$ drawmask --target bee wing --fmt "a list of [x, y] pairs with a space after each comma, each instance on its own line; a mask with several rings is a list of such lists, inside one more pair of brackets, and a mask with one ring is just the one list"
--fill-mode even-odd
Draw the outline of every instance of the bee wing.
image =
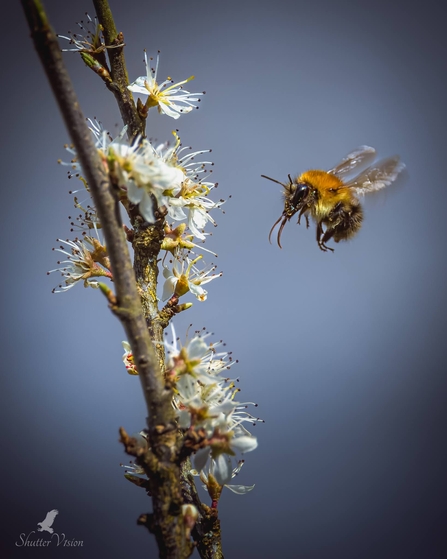
[[330, 170], [328, 172], [337, 176], [342, 177], [349, 174], [358, 167], [368, 163], [374, 159], [376, 152], [374, 148], [364, 145], [363, 145], [350, 152], [337, 166]]
[[398, 175], [406, 166], [400, 161], [398, 155], [390, 158], [384, 159], [371, 166], [366, 169], [356, 177], [345, 184], [346, 187], [353, 189], [356, 194], [363, 194], [376, 191], [388, 186], [396, 179]]

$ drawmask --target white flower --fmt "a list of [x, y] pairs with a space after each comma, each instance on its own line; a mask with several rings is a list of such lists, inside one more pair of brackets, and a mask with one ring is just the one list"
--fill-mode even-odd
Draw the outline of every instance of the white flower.
[[139, 204], [139, 210], [142, 216], [150, 223], [155, 222], [154, 207], [154, 198], [158, 206], [166, 205], [167, 201], [163, 191], [169, 189], [175, 193], [180, 190], [184, 175], [181, 169], [165, 162], [156, 155], [152, 146], [148, 140], [144, 139], [139, 142], [138, 137], [134, 145], [129, 145], [127, 139], [122, 138], [109, 146], [109, 160], [113, 165], [118, 185], [126, 190], [128, 199], [134, 204]]
[[186, 231], [187, 226], [186, 223], [181, 223], [176, 227], [167, 223], [164, 225], [164, 238], [161, 247], [164, 250], [171, 252], [174, 256], [183, 249], [189, 250], [193, 254], [193, 248], [208, 252], [217, 258], [217, 254], [210, 250], [202, 246], [202, 244], [197, 244], [192, 241], [194, 236]]
[[216, 429], [209, 441], [210, 446], [200, 449], [196, 454], [194, 458], [194, 466], [196, 470], [200, 472], [204, 469], [209, 457], [211, 457], [217, 469], [219, 477], [215, 476], [220, 485], [225, 485], [231, 478], [231, 456], [235, 455], [236, 451], [243, 453], [249, 452], [257, 448], [258, 445], [256, 437], [248, 436], [235, 437], [232, 432], [220, 433]]
[[[122, 142], [126, 135], [127, 131], [127, 126], [124, 126], [119, 135], [114, 140], [108, 131], [104, 128], [102, 122], [94, 118], [95, 119], [86, 118], [89, 123], [89, 128], [95, 140], [95, 145], [104, 159], [107, 155], [109, 147], [115, 145], [113, 144]], [[69, 179], [75, 176], [79, 178], [79, 174], [81, 171], [81, 167], [78, 161], [76, 150], [73, 145], [67, 145], [64, 146], [67, 152], [72, 155], [72, 159], [68, 163], [59, 159], [58, 163], [64, 166], [69, 166], [71, 170], [69, 173]], [[88, 192], [88, 187], [85, 181], [81, 178]]]
[[[82, 213], [74, 217], [74, 221], [71, 221], [70, 225], [72, 226], [71, 232], [77, 231], [82, 233], [83, 236], [89, 236], [92, 232], [93, 229], [99, 242], [100, 240], [99, 231], [101, 227], [100, 221], [95, 207], [89, 204], [84, 208], [79, 202], [76, 196], [74, 198], [74, 206], [82, 212]], [[73, 219], [70, 216], [69, 219]]]
[[96, 17], [93, 19], [86, 13], [87, 21], [83, 21], [77, 22], [77, 24], [84, 34], [69, 32], [69, 37], [61, 35], [56, 35], [60, 38], [68, 40], [70, 45], [73, 45], [74, 48], [64, 49], [60, 49], [64, 52], [79, 52], [98, 53], [103, 51], [106, 47], [102, 35], [102, 30]]
[[[88, 119], [96, 146], [104, 161], [108, 160], [113, 169], [118, 185], [126, 191], [129, 200], [134, 204], [138, 204], [141, 215], [150, 223], [155, 222], [154, 209], [154, 199], [157, 206], [166, 206], [168, 214], [171, 218], [177, 221], [187, 220], [191, 236], [205, 241], [206, 235], [203, 230], [208, 222], [216, 225], [215, 221], [210, 215], [210, 211], [221, 206], [225, 200], [214, 201], [209, 198], [209, 194], [218, 185], [205, 180], [209, 173], [207, 167], [214, 164], [209, 161], [194, 161], [197, 156], [210, 152], [212, 150], [202, 150], [191, 152], [189, 147], [182, 147], [177, 133], [173, 132], [176, 139], [174, 145], [170, 146], [166, 143], [154, 147], [148, 140], [138, 138], [131, 146], [126, 138], [127, 127], [123, 128], [119, 135], [114, 140], [104, 127], [101, 122], [95, 119]], [[69, 178], [80, 178], [88, 192], [88, 186], [84, 178], [80, 175], [81, 169], [75, 148], [66, 144], [66, 148], [72, 159], [68, 162], [59, 161], [59, 163], [70, 167]], [[185, 240], [182, 244], [189, 244], [191, 248], [198, 245]]]
[[[172, 196], [179, 192], [185, 176], [183, 170], [172, 162], [163, 159], [147, 139], [136, 138], [135, 142], [130, 144], [127, 138], [127, 129], [126, 125], [115, 139], [105, 130], [101, 122], [95, 119], [89, 119], [90, 129], [95, 139], [95, 146], [98, 150], [104, 162], [107, 162], [113, 173], [113, 177], [119, 187], [126, 191], [128, 199], [134, 204], [139, 204], [139, 211], [146, 220], [151, 223], [155, 222], [154, 207], [154, 200], [158, 207], [167, 204], [168, 198], [163, 194], [166, 189]], [[78, 162], [76, 150], [71, 146], [64, 146], [73, 157], [69, 163], [59, 161], [60, 164], [70, 166], [69, 178], [75, 176], [80, 179], [88, 191], [87, 183], [80, 175], [81, 167]]]
[[[196, 470], [192, 470], [191, 473], [196, 476], [199, 475], [205, 489], [207, 489], [214, 502], [214, 507], [216, 507], [223, 487], [225, 487], [233, 492], [233, 493], [241, 495], [248, 493], [256, 486], [254, 485], [249, 486], [241, 485], [230, 485], [227, 483], [222, 484], [218, 482], [218, 477], [222, 482], [222, 470], [221, 465], [216, 465], [218, 464], [212, 459], [207, 473], [204, 469], [200, 473]], [[226, 472], [224, 476], [229, 481], [237, 476], [244, 464], [244, 460], [240, 460], [235, 468], [233, 468], [228, 479], [228, 473], [226, 464], [224, 468]], [[214, 481], [217, 481], [220, 487], [215, 487]]]
[[196, 238], [204, 240], [205, 236], [203, 230], [209, 220], [215, 226], [215, 220], [209, 215], [210, 211], [221, 206], [225, 200], [213, 201], [209, 198], [210, 191], [216, 187], [216, 183], [205, 181], [209, 173], [206, 166], [214, 164], [209, 161], [196, 162], [194, 158], [212, 150], [202, 150], [181, 154], [186, 150], [190, 150], [190, 147], [181, 147], [180, 140], [177, 134], [173, 132], [176, 139], [175, 145], [170, 147], [166, 144], [162, 144], [154, 148], [158, 155], [165, 161], [180, 168], [185, 175], [179, 192], [165, 192], [169, 197], [167, 207], [169, 216], [176, 221], [188, 220], [188, 227]]
[[[95, 139], [95, 145], [104, 161], [108, 163], [113, 172], [114, 179], [117, 183], [126, 193], [129, 200], [135, 205], [139, 204], [139, 211], [146, 221], [151, 223], [155, 222], [154, 208], [168, 204], [168, 198], [163, 194], [166, 190], [173, 196], [180, 191], [185, 176], [183, 170], [172, 162], [164, 160], [157, 152], [147, 139], [136, 138], [134, 143], [130, 144], [126, 135], [127, 127], [123, 128], [119, 135], [114, 140], [103, 127], [102, 123], [95, 119], [89, 119], [90, 129]], [[78, 162], [76, 150], [71, 146], [66, 146], [67, 151], [73, 156], [69, 163], [58, 161], [63, 165], [70, 165], [69, 178], [75, 176], [80, 179], [88, 191], [86, 181], [80, 176], [81, 168]]]
[[121, 131], [116, 138], [113, 138], [109, 132], [103, 127], [102, 122], [96, 119], [97, 118], [91, 119], [89, 118], [87, 119], [90, 124], [89, 128], [93, 135], [95, 139], [95, 145], [97, 149], [101, 151], [103, 155], [106, 155], [109, 147], [116, 143], [122, 142], [125, 137], [126, 139], [127, 129], [127, 125], [123, 127]]
[[173, 295], [180, 297], [190, 291], [200, 301], [205, 301], [207, 297], [207, 291], [201, 286], [215, 279], [223, 274], [212, 274], [217, 267], [213, 266], [200, 271], [195, 265], [203, 256], [200, 256], [195, 259], [191, 260], [187, 257], [182, 258], [180, 262], [176, 259], [171, 270], [165, 266], [163, 272], [165, 279], [162, 296], [163, 302]]
[[[173, 343], [164, 342], [167, 360], [166, 363], [166, 373], [177, 378], [183, 375], [191, 376], [195, 381], [199, 381], [206, 384], [215, 381], [209, 371], [209, 364], [215, 351], [214, 344], [210, 344], [205, 341], [208, 335], [196, 335], [182, 346], [178, 345], [178, 341], [175, 334], [174, 326], [171, 323], [171, 328], [173, 339]], [[185, 394], [186, 399], [193, 397], [196, 392], [195, 390], [190, 394]]]
[[173, 343], [164, 342], [167, 357], [166, 374], [175, 385], [174, 405], [182, 428], [199, 427], [207, 432], [209, 446], [198, 453], [196, 458], [202, 455], [205, 465], [209, 454], [215, 459], [222, 453], [233, 454], [237, 451], [248, 452], [255, 449], [258, 441], [241, 425], [245, 422], [255, 423], [260, 420], [252, 416], [245, 411], [249, 403], [237, 403], [234, 398], [238, 391], [232, 381], [228, 384], [229, 379], [220, 377], [219, 373], [230, 368], [233, 362], [229, 353], [216, 351], [222, 342], [207, 343], [206, 339], [210, 334], [201, 335], [197, 334], [183, 346], [179, 346], [172, 325]]
[[91, 279], [93, 277], [112, 277], [109, 269], [110, 265], [105, 248], [98, 240], [88, 236], [84, 236], [83, 240], [65, 241], [58, 239], [57, 240], [67, 246], [70, 251], [65, 250], [63, 246], [54, 250], [67, 256], [68, 260], [58, 261], [58, 264], [66, 264], [66, 266], [49, 271], [48, 274], [55, 272], [60, 272], [65, 279], [65, 285], [60, 284], [57, 288], [53, 289], [54, 293], [64, 292], [70, 289], [79, 281], [83, 280], [85, 287], [98, 287], [98, 282]]
[[[210, 334], [197, 334], [182, 347], [178, 342], [172, 325], [173, 343], [164, 342], [167, 357], [166, 366], [166, 375], [175, 386], [173, 402], [180, 428], [185, 430], [185, 437], [190, 432], [198, 431], [201, 437], [199, 446], [195, 447], [194, 466], [204, 482], [213, 501], [217, 503], [222, 489], [240, 470], [242, 461], [236, 469], [232, 470], [232, 458], [237, 453], [252, 452], [258, 445], [257, 438], [252, 436], [242, 424], [249, 421], [253, 423], [260, 420], [252, 416], [245, 411], [249, 403], [237, 403], [234, 398], [238, 391], [235, 387], [234, 382], [219, 376], [222, 371], [229, 369], [234, 362], [228, 352], [216, 351], [223, 342], [207, 343], [206, 339]], [[241, 494], [249, 491], [255, 486], [230, 486], [231, 491]]]
[[214, 476], [218, 484], [222, 486], [226, 485], [231, 479], [232, 475], [232, 464], [231, 457], [226, 454], [221, 453], [213, 460], [214, 472]]
[[182, 85], [195, 78], [192, 76], [174, 85], [170, 77], [159, 85], [157, 82], [157, 77], [159, 61], [159, 52], [157, 55], [156, 65], [155, 69], [151, 69], [146, 52], [144, 53], [146, 70], [146, 76], [140, 76], [127, 88], [134, 93], [148, 96], [145, 107], [148, 109], [157, 106], [160, 113], [163, 113], [177, 120], [180, 115], [190, 112], [194, 108], [198, 108], [193, 104], [199, 101], [198, 97], [204, 93], [191, 93], [183, 89]]
[[[202, 185], [194, 184], [189, 184], [185, 181], [178, 196], [174, 198], [169, 198], [168, 203], [168, 213], [171, 218], [179, 221], [187, 218], [188, 222], [188, 226], [194, 236], [203, 241], [206, 237], [203, 230], [209, 221], [216, 227], [216, 221], [210, 216], [209, 211], [220, 206], [221, 202], [214, 202], [205, 196], [202, 195], [203, 191]], [[188, 216], [184, 213], [183, 208], [187, 208]]]

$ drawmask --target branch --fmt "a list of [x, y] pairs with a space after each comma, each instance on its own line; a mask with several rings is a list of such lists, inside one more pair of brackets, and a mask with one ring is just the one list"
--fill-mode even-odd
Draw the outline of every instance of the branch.
[[[133, 227], [132, 244], [134, 251], [134, 267], [137, 287], [141, 300], [142, 309], [151, 338], [156, 344], [156, 351], [161, 371], [164, 371], [165, 352], [162, 342], [163, 338], [163, 329], [167, 326], [166, 322], [162, 324], [158, 319], [158, 300], [156, 291], [158, 274], [158, 256], [164, 236], [164, 216], [161, 216], [155, 225], [141, 226], [141, 218], [136, 207], [133, 211], [126, 208]], [[128, 124], [128, 133], [131, 141], [138, 135], [144, 136], [145, 124], [140, 117], [133, 101], [132, 93], [126, 88], [129, 84], [123, 48], [111, 48], [107, 50], [110, 63], [110, 71], [113, 82], [107, 86], [114, 94], [120, 109], [124, 124]], [[108, 0], [93, 0], [97, 16], [102, 27], [106, 46], [120, 44], [123, 40], [122, 32], [118, 34]]]
[[[123, 47], [107, 49], [108, 56], [110, 63], [110, 70], [112, 82], [108, 87], [113, 92], [119, 108], [124, 124], [128, 124], [128, 130], [129, 138], [132, 142], [138, 135], [144, 135], [144, 127], [135, 105], [132, 94], [127, 88], [129, 84], [127, 69], [126, 67]], [[111, 46], [115, 47], [123, 43], [124, 38], [122, 32], [118, 33], [115, 24], [108, 0], [93, 0], [98, 19], [103, 28], [103, 34], [106, 46]]]
[[148, 429], [156, 465], [156, 470], [150, 480], [153, 497], [154, 518], [160, 549], [160, 558], [184, 559], [190, 555], [190, 545], [180, 513], [182, 503], [179, 466], [175, 462], [172, 450], [175, 446], [177, 434], [174, 411], [171, 404], [172, 392], [165, 386], [151, 339], [143, 315], [121, 220], [118, 197], [113, 190], [105, 167], [93, 142], [92, 136], [80, 107], [72, 84], [64, 64], [56, 36], [50, 26], [40, 0], [21, 0], [22, 5], [31, 31], [31, 35], [74, 145], [96, 207], [108, 249], [116, 292], [116, 304], [112, 305], [112, 309], [121, 321], [132, 349], [134, 359], [139, 375], [148, 411]]
[[183, 462], [182, 469], [182, 481], [184, 502], [195, 506], [199, 512], [198, 518], [192, 532], [193, 538], [196, 543], [199, 554], [202, 559], [223, 559], [220, 522], [217, 508], [213, 509], [202, 503], [198, 494], [193, 477], [191, 473], [191, 464], [189, 458]]
[[112, 191], [107, 172], [93, 142], [92, 136], [80, 107], [70, 79], [64, 65], [56, 36], [50, 27], [41, 3], [37, 0], [22, 0], [34, 43], [49, 80], [87, 180], [97, 209], [109, 254], [116, 291], [117, 305], [114, 311], [123, 322], [140, 376], [150, 417], [156, 417], [158, 425], [162, 417], [167, 418], [167, 423], [174, 423], [174, 416], [169, 395], [164, 394], [164, 389], [155, 354], [141, 310], [141, 306], [136, 287], [134, 274], [121, 222], [118, 198]]

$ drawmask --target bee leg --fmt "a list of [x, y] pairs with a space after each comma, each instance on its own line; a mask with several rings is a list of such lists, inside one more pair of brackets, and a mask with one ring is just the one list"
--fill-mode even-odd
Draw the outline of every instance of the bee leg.
[[336, 229], [331, 228], [330, 229], [326, 229], [322, 238], [319, 242], [320, 249], [327, 251], [328, 250], [332, 252], [334, 252], [333, 248], [327, 246], [326, 243], [334, 236], [335, 230]]
[[322, 225], [319, 221], [317, 224], [316, 233], [316, 238], [318, 245], [320, 249], [321, 250], [325, 252], [329, 249], [325, 246], [321, 239], [323, 235], [323, 230]]
[[300, 211], [298, 218], [297, 224], [300, 224], [301, 218], [304, 214], [304, 216], [306, 220], [306, 228], [309, 228], [309, 219], [307, 213], [306, 213], [308, 209], [307, 206], [304, 206]]

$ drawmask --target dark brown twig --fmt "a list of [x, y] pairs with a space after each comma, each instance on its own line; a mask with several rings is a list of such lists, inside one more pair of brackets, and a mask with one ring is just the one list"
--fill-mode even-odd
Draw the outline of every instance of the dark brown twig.
[[171, 404], [172, 392], [164, 383], [155, 351], [142, 313], [133, 270], [121, 222], [118, 197], [111, 185], [107, 170], [96, 149], [63, 61], [56, 36], [50, 26], [42, 4], [39, 0], [21, 0], [31, 32], [31, 35], [74, 145], [98, 213], [105, 239], [112, 270], [117, 303], [111, 307], [122, 323], [132, 350], [135, 364], [138, 370], [148, 411], [148, 427], [154, 461], [150, 482], [153, 499], [154, 518], [161, 557], [168, 559], [184, 559], [190, 555], [191, 547], [180, 512], [182, 501], [180, 482], [180, 471], [174, 452], [177, 436], [174, 412]]

